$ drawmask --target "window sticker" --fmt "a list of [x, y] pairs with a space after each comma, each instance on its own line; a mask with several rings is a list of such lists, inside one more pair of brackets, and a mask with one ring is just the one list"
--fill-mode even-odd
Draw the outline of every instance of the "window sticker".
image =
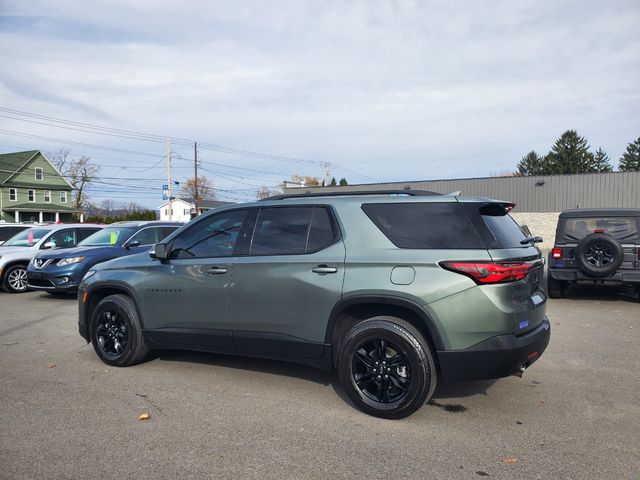
[[110, 243], [111, 245], [115, 245], [117, 243], [118, 237], [118, 232], [116, 231], [114, 231], [110, 233]]
[[28, 235], [27, 241], [29, 245], [33, 245], [34, 241], [34, 237], [32, 232], [29, 232]]

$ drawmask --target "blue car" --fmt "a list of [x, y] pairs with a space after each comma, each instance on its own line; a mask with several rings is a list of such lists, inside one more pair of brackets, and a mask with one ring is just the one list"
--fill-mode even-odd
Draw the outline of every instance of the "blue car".
[[59, 250], [41, 251], [29, 264], [27, 270], [27, 283], [29, 289], [45, 291], [53, 294], [60, 293], [75, 292], [82, 279], [89, 269], [99, 263], [119, 257], [131, 255], [144, 252], [179, 228], [181, 224], [174, 222], [144, 221], [129, 221], [114, 223], [90, 236], [81, 242], [74, 248]]

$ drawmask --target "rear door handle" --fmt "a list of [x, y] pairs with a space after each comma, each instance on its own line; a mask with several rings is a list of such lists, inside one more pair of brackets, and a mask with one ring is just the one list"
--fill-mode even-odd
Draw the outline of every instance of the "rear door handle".
[[338, 269], [334, 267], [329, 267], [325, 265], [320, 265], [314, 268], [313, 267], [312, 272], [320, 274], [324, 274], [337, 273]]
[[210, 275], [215, 275], [224, 274], [228, 271], [227, 270], [226, 268], [213, 267], [206, 272]]

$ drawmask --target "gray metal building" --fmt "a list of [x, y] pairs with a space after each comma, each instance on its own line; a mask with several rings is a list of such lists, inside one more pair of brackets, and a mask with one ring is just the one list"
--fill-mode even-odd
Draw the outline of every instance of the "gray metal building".
[[640, 172], [612, 172], [614, 173], [512, 177], [496, 177], [418, 181], [350, 185], [342, 187], [309, 187], [285, 188], [285, 193], [291, 193], [311, 191], [352, 191], [392, 189], [397, 190], [414, 189], [435, 191], [441, 193], [460, 191], [465, 195], [474, 195], [516, 202], [518, 212], [558, 212], [573, 208], [640, 208]]

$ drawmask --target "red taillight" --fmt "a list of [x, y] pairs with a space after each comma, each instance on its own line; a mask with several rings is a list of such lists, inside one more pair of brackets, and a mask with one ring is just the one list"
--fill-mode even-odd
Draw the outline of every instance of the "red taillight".
[[462, 274], [467, 275], [479, 284], [485, 284], [506, 283], [524, 279], [529, 272], [534, 268], [540, 265], [540, 261], [526, 262], [494, 263], [490, 262], [444, 262], [440, 265], [447, 269]]
[[594, 233], [605, 233], [605, 230], [603, 229], [598, 229], [594, 230]]
[[563, 252], [561, 248], [553, 248], [552, 251], [552, 258], [555, 259], [559, 259], [563, 258]]

